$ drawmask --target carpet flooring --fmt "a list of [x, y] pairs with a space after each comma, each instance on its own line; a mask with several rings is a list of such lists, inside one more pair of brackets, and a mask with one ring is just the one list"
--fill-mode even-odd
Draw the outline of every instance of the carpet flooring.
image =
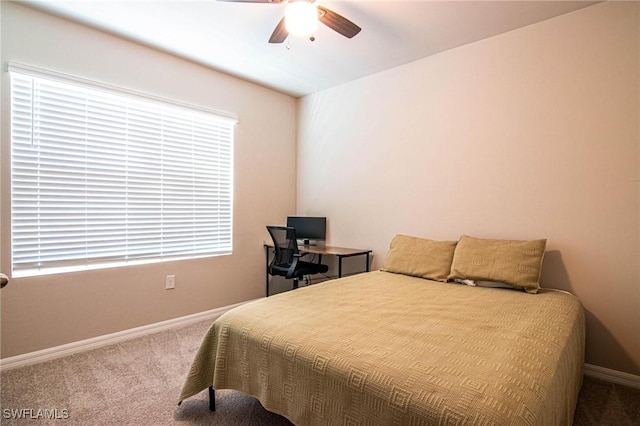
[[[256, 399], [239, 392], [227, 390], [216, 391], [217, 411], [212, 413], [208, 409], [207, 390], [177, 406], [177, 400], [182, 383], [201, 340], [211, 321], [207, 320], [38, 364], [3, 371], [0, 375], [0, 425], [148, 425], [152, 426], [171, 425], [222, 425], [226, 426], [255, 425], [292, 425], [285, 418], [265, 410]], [[640, 390], [585, 378], [575, 416], [574, 426], [640, 426]]]

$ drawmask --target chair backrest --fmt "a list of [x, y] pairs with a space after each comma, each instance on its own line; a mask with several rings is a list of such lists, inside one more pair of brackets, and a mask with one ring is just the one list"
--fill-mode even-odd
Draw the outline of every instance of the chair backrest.
[[295, 229], [296, 228], [283, 226], [267, 226], [267, 229], [270, 234], [274, 244], [275, 252], [271, 265], [291, 265], [295, 256], [299, 254]]

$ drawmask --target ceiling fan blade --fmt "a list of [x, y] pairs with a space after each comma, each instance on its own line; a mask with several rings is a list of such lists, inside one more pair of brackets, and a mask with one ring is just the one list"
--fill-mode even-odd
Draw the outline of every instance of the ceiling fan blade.
[[347, 38], [351, 38], [358, 34], [361, 30], [360, 27], [342, 16], [328, 9], [321, 6], [317, 6], [319, 13], [318, 19], [324, 24]]
[[279, 22], [271, 35], [270, 40], [269, 38], [269, 43], [281, 43], [285, 41], [289, 34], [285, 26], [285, 18], [283, 17]]

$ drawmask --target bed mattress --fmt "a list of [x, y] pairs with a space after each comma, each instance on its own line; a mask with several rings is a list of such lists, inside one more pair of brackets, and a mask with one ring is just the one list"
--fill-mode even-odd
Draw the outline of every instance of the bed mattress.
[[485, 288], [438, 282], [380, 271], [375, 271], [295, 290], [245, 304], [226, 313], [216, 320], [204, 338], [187, 377], [179, 400], [185, 399], [209, 387], [239, 390], [256, 397], [266, 409], [283, 415], [297, 425], [417, 425], [448, 424], [483, 425], [571, 425], [582, 378], [585, 330], [583, 309], [576, 297], [564, 292], [544, 290], [537, 294], [505, 289]]

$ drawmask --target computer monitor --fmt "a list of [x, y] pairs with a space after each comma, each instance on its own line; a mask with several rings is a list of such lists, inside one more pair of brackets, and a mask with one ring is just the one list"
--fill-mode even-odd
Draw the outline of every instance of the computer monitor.
[[326, 217], [319, 217], [289, 216], [287, 219], [287, 226], [295, 228], [296, 232], [296, 237], [301, 240], [303, 240], [303, 244], [308, 245], [320, 241], [326, 241]]

